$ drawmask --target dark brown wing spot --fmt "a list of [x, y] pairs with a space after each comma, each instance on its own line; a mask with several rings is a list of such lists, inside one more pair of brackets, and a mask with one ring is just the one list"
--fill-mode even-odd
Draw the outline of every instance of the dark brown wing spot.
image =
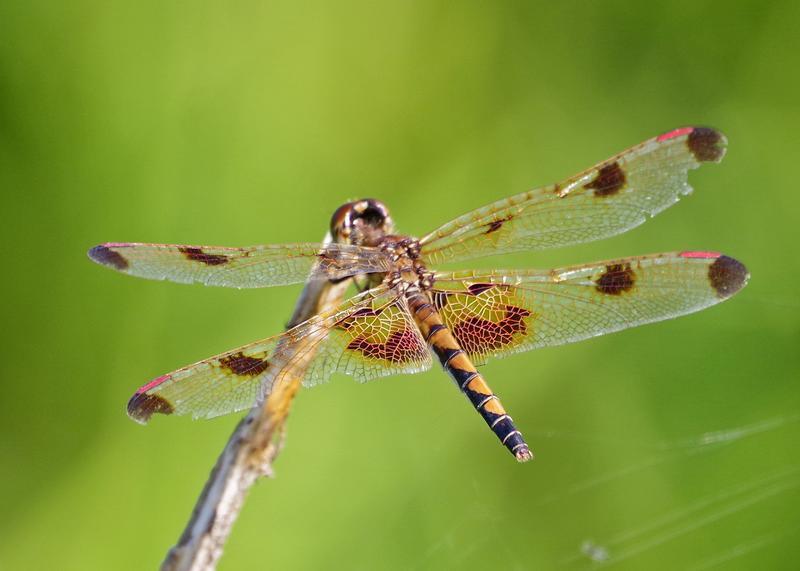
[[237, 353], [219, 360], [222, 367], [237, 375], [244, 376], [255, 376], [261, 373], [267, 369], [269, 365], [269, 361], [265, 359], [261, 359], [244, 355], [243, 353]]
[[383, 312], [383, 308], [379, 308], [375, 309], [366, 307], [359, 309], [353, 313], [350, 317], [374, 317], [379, 316]]
[[225, 255], [215, 254], [209, 254], [202, 251], [202, 249], [193, 247], [182, 247], [178, 250], [185, 255], [187, 259], [213, 266], [225, 264], [229, 261]]
[[712, 128], [702, 127], [697, 127], [692, 130], [687, 139], [687, 143], [688, 147], [697, 160], [701, 162], [718, 162], [725, 155], [725, 140], [721, 133]]
[[595, 179], [584, 185], [585, 188], [594, 190], [594, 195], [600, 197], [604, 197], [613, 195], [617, 193], [624, 187], [626, 179], [624, 171], [616, 161], [600, 168]]
[[635, 282], [635, 274], [629, 264], [613, 264], [606, 267], [606, 270], [596, 282], [596, 289], [603, 294], [614, 295], [620, 295], [624, 292], [630, 291], [633, 287]]
[[501, 320], [496, 322], [473, 316], [464, 319], [452, 327], [452, 332], [462, 349], [470, 355], [478, 355], [499, 350], [513, 342], [515, 334], [525, 334], [528, 326], [524, 320], [532, 315], [531, 311], [521, 307], [508, 305], [505, 309], [505, 315]]
[[104, 265], [109, 266], [121, 271], [127, 269], [129, 265], [128, 261], [119, 253], [110, 249], [103, 245], [99, 245], [89, 250], [88, 255], [93, 261]]
[[495, 284], [489, 283], [477, 283], [468, 285], [468, 290], [471, 295], [479, 295], [484, 292], [495, 287]]
[[390, 334], [385, 343], [373, 343], [361, 337], [354, 338], [348, 345], [347, 349], [359, 352], [367, 358], [387, 361], [398, 364], [424, 359], [426, 348], [420, 344], [418, 336], [411, 330], [405, 329]]
[[713, 262], [709, 268], [709, 279], [712, 286], [720, 298], [726, 298], [736, 293], [745, 285], [749, 277], [746, 267], [736, 259], [723, 255]]
[[487, 224], [486, 223], [487, 229], [484, 234], [489, 234], [494, 232], [498, 230], [502, 227], [504, 223], [509, 221], [513, 218], [512, 214], [505, 217], [491, 222]]
[[373, 309], [368, 307], [364, 307], [359, 309], [337, 323], [338, 327], [347, 330], [355, 325], [355, 319], [359, 317], [377, 317], [382, 313], [384, 308]]
[[160, 414], [169, 415], [174, 412], [174, 407], [168, 401], [158, 394], [136, 393], [131, 398], [128, 403], [127, 408], [128, 415], [134, 420], [143, 424], [148, 422], [152, 415], [157, 413]]

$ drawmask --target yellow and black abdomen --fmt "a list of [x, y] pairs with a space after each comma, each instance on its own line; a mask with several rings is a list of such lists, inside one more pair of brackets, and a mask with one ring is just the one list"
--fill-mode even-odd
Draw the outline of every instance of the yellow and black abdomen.
[[477, 370], [466, 353], [462, 349], [433, 306], [425, 293], [416, 292], [408, 296], [408, 303], [423, 336], [439, 359], [444, 369], [449, 373], [456, 383], [504, 446], [521, 462], [529, 460], [533, 457], [521, 433], [515, 426], [511, 417], [507, 414], [500, 401]]

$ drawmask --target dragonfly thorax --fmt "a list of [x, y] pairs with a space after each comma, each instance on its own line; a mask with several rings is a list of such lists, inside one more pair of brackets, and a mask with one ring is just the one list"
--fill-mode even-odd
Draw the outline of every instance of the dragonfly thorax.
[[381, 249], [387, 254], [391, 269], [387, 274], [385, 279], [388, 287], [399, 287], [405, 291], [424, 291], [433, 287], [434, 281], [434, 273], [428, 270], [420, 257], [420, 244], [418, 239], [406, 236], [393, 236], [386, 236], [380, 245]]

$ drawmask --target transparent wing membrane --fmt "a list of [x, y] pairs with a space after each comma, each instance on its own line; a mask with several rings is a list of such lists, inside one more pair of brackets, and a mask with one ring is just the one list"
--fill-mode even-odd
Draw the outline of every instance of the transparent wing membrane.
[[468, 271], [437, 274], [436, 287], [432, 295], [435, 306], [463, 349], [480, 363], [490, 356], [501, 356], [545, 346], [559, 345], [691, 313], [723, 301], [743, 287], [749, 277], [744, 266], [733, 258], [710, 252], [680, 252], [628, 258], [544, 271], [531, 270], [478, 272]]
[[564, 181], [498, 201], [463, 215], [444, 225], [421, 239], [422, 251], [427, 263], [432, 265], [466, 260], [483, 256], [526, 250], [541, 250], [592, 241], [618, 234], [637, 226], [678, 201], [679, 197], [692, 191], [686, 179], [688, 171], [698, 167], [704, 162], [719, 162], [725, 154], [726, 138], [714, 129], [686, 127], [648, 140]]
[[129, 401], [128, 414], [139, 422], [147, 422], [153, 413], [170, 414], [190, 414], [196, 418], [209, 418], [249, 408], [268, 395], [276, 382], [286, 382], [291, 377], [301, 379], [306, 387], [327, 381], [334, 372], [344, 373], [362, 381], [393, 374], [418, 372], [430, 368], [430, 357], [403, 299], [396, 292], [379, 287], [352, 298], [333, 310], [319, 315], [279, 335], [238, 348], [161, 376], [140, 388]]
[[[362, 288], [380, 281], [363, 274], [387, 274], [383, 283], [278, 335], [209, 358], [157, 378], [137, 390], [127, 405], [130, 417], [144, 424], [155, 413], [207, 418], [243, 410], [263, 401], [278, 383], [299, 381], [309, 387], [326, 381], [336, 372], [364, 381], [395, 374], [422, 372], [431, 366], [431, 353], [408, 306], [408, 298], [415, 304], [429, 291], [432, 304], [454, 336], [435, 351], [455, 371], [454, 361], [478, 375], [454, 342], [475, 362], [545, 346], [559, 345], [698, 311], [731, 297], [745, 285], [750, 275], [736, 259], [714, 252], [681, 252], [632, 257], [550, 270], [430, 272], [427, 266], [522, 250], [541, 250], [596, 240], [632, 229], [689, 194], [688, 172], [706, 162], [719, 162], [725, 154], [726, 138], [715, 129], [687, 126], [650, 139], [564, 181], [492, 203], [453, 220], [419, 240], [394, 235], [387, 208], [373, 199], [344, 204], [334, 213], [331, 233], [342, 240], [379, 246], [303, 243], [235, 248], [163, 244], [106, 243], [89, 250], [91, 260], [124, 273], [145, 278], [239, 288], [256, 288], [313, 281], [299, 301], [301, 319], [319, 310], [322, 292], [334, 287], [338, 301], [348, 285], [328, 283], [352, 278]], [[326, 297], [325, 308], [337, 303]]]
[[106, 243], [89, 250], [89, 256], [93, 261], [131, 275], [151, 279], [239, 288], [254, 288], [302, 283], [312, 279], [341, 279], [358, 274], [385, 271], [387, 266], [384, 254], [376, 249], [349, 245], [308, 243], [258, 246], [238, 248], [227, 247], [132, 243]]

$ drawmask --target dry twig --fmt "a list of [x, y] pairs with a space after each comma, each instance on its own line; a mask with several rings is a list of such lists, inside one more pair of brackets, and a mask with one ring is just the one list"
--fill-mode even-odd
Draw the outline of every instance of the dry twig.
[[[313, 357], [313, 351], [305, 347], [300, 358], [276, 367], [281, 369], [281, 381], [275, 383], [272, 391], [262, 404], [253, 408], [237, 426], [219, 457], [197, 502], [190, 519], [177, 544], [171, 548], [161, 566], [162, 571], [209, 571], [215, 569], [233, 525], [243, 505], [250, 488], [259, 477], [272, 475], [272, 466], [282, 447], [287, 420], [293, 399], [299, 389], [306, 366]], [[336, 284], [318, 280], [305, 285], [287, 329], [339, 304], [349, 284], [349, 280]]]

